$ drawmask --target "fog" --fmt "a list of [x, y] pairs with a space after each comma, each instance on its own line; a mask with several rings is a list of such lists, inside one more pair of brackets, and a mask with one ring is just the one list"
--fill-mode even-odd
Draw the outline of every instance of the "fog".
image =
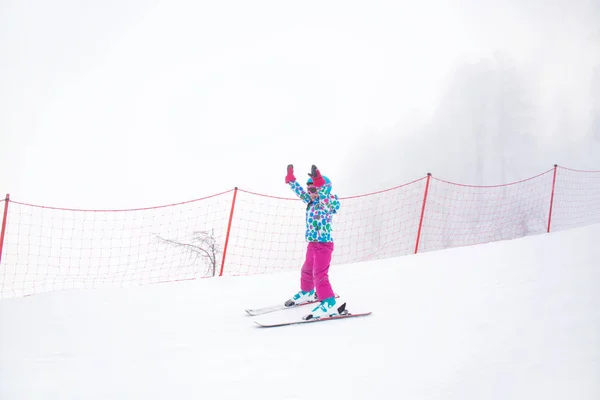
[[[552, 168], [553, 164], [582, 169], [600, 169], [600, 24], [599, 3], [585, 2], [513, 2], [498, 4], [483, 2], [469, 10], [463, 8], [463, 28], [466, 37], [480, 45], [471, 54], [464, 54], [451, 65], [440, 69], [444, 78], [436, 88], [435, 95], [439, 97], [427, 104], [430, 108], [415, 106], [399, 120], [393, 128], [367, 132], [348, 161], [354, 172], [352, 181], [359, 180], [371, 190], [411, 180], [430, 172], [435, 176], [455, 182], [482, 185], [499, 184], [527, 178]], [[429, 75], [422, 73], [413, 78], [425, 84]], [[440, 51], [434, 45], [429, 51]]]
[[444, 179], [475, 184], [495, 184], [531, 176], [559, 164], [575, 168], [600, 169], [600, 45], [600, 7], [596, 1], [406, 1], [334, 2], [226, 1], [212, 2], [168, 1], [31, 1], [1, 3], [0, 10], [0, 190], [14, 199], [56, 206], [92, 208], [123, 208], [162, 204], [205, 196], [237, 186], [262, 193], [292, 196], [283, 181], [287, 163], [297, 165], [297, 177], [303, 180], [314, 162], [331, 180], [341, 197], [401, 184], [429, 173]]

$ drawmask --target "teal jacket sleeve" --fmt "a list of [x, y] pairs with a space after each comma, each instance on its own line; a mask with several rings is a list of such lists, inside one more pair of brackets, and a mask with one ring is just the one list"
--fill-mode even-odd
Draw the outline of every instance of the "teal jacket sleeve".
[[290, 182], [289, 181], [289, 185], [292, 190], [305, 204], [311, 203], [311, 199], [309, 195], [304, 189], [301, 184], [300, 184], [295, 180]]

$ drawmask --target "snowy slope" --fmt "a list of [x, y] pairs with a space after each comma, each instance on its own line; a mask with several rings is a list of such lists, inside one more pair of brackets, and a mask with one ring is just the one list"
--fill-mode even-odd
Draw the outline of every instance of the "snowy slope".
[[1, 400], [26, 399], [315, 399], [478, 399], [600, 399], [600, 245], [600, 224], [575, 230], [359, 264], [333, 267], [331, 274], [334, 289], [344, 297], [352, 311], [373, 310], [372, 317], [271, 329], [258, 329], [243, 309], [282, 301], [297, 289], [298, 273], [283, 273], [264, 276], [236, 277], [156, 285], [132, 289], [57, 292], [1, 301], [0, 395]]

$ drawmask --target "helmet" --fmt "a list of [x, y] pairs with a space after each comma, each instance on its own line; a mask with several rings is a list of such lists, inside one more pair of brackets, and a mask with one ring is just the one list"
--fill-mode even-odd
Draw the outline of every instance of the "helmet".
[[[323, 176], [324, 181], [325, 179], [325, 185], [320, 189], [323, 190], [324, 190], [327, 195], [329, 195], [331, 191], [332, 187], [332, 184], [329, 178], [325, 176]], [[307, 185], [312, 184], [313, 184], [313, 179], [309, 177], [306, 183]]]

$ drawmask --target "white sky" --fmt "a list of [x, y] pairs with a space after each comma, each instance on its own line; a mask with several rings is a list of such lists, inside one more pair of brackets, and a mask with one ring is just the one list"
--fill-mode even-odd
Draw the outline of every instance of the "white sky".
[[[568, 95], [573, 120], [585, 122], [592, 66], [600, 61], [597, 5], [590, 1], [510, 1], [498, 6], [497, 1], [371, 1], [367, 2], [207, 1], [7, 1], [0, 2], [0, 192], [10, 192], [14, 200], [68, 207], [101, 208], [149, 206], [197, 198], [237, 186], [272, 195], [292, 195], [283, 182], [287, 163], [295, 163], [299, 180], [305, 178], [312, 162], [331, 178], [340, 196], [364, 192], [355, 171], [377, 154], [364, 155], [364, 141], [385, 141], [400, 126], [424, 125], [433, 114], [452, 71], [461, 63], [474, 62], [499, 50], [508, 52], [539, 86], [537, 105], [552, 104]], [[385, 171], [385, 181], [400, 184], [426, 173], [427, 166], [415, 165], [414, 171]]]

